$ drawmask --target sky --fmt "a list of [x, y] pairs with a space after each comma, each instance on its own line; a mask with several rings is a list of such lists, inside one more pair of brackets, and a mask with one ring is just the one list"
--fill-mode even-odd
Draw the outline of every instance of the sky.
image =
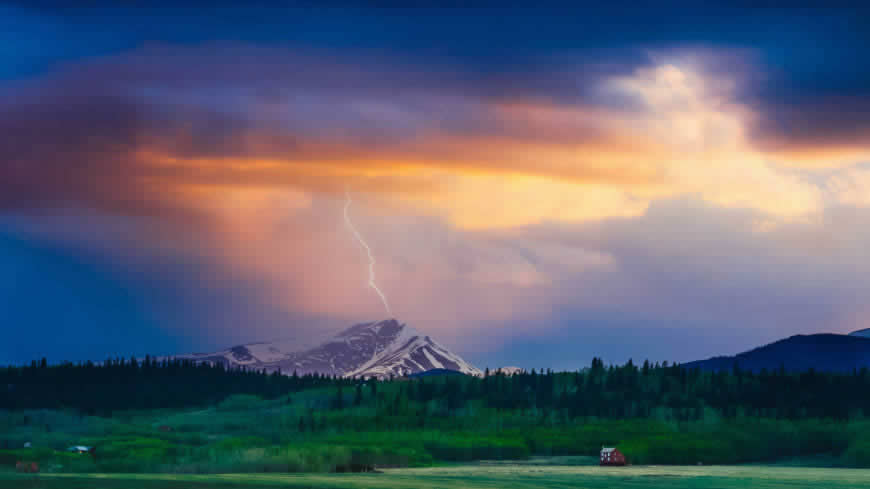
[[[478, 366], [574, 369], [588, 365], [592, 357], [682, 362], [749, 349], [793, 334], [842, 333], [870, 326], [870, 142], [870, 15], [864, 11], [816, 7], [782, 10], [761, 2], [608, 2], [564, 6], [551, 2], [483, 2], [475, 9], [428, 1], [412, 9], [388, 2], [195, 2], [129, 2], [0, 2], [0, 326], [0, 365], [44, 357], [54, 361], [211, 351], [242, 343], [288, 338], [304, 345], [356, 323], [393, 316], [429, 334]], [[377, 285], [389, 302], [391, 315], [369, 283], [369, 259], [344, 220], [344, 209], [372, 252]]]

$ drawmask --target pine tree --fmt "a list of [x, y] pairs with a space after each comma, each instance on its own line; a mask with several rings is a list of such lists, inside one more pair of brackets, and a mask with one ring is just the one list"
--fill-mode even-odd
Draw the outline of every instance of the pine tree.
[[361, 383], [357, 383], [354, 401], [354, 406], [360, 406], [362, 403], [363, 398], [362, 385]]
[[338, 386], [336, 397], [333, 403], [333, 408], [336, 409], [342, 409], [344, 408], [344, 404], [342, 386], [340, 383]]

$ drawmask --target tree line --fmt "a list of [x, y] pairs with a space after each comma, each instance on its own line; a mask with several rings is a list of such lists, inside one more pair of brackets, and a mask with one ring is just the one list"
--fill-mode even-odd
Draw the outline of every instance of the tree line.
[[88, 415], [106, 415], [114, 411], [138, 409], [171, 408], [213, 405], [232, 395], [245, 394], [271, 399], [293, 392], [315, 387], [330, 386], [350, 382], [343, 379], [314, 374], [298, 376], [241, 367], [230, 367], [217, 363], [197, 362], [185, 359], [157, 359], [149, 356], [141, 360], [116, 358], [100, 363], [86, 362], [49, 365], [45, 359], [26, 366], [0, 368], [0, 409], [68, 408], [77, 409]]
[[533, 414], [549, 419], [565, 420], [583, 417], [609, 419], [644, 418], [664, 418], [679, 421], [699, 420], [711, 414], [728, 419], [747, 417], [782, 419], [861, 419], [870, 416], [870, 371], [864, 367], [847, 374], [815, 371], [789, 372], [783, 368], [756, 372], [741, 369], [736, 363], [731, 370], [714, 372], [685, 368], [677, 364], [644, 362], [640, 367], [630, 360], [624, 365], [607, 366], [596, 357], [589, 368], [573, 372], [531, 371], [511, 376], [487, 371], [483, 378], [451, 376], [432, 380], [424, 378], [401, 385], [396, 394], [384, 407], [390, 416], [407, 412], [402, 408], [433, 404], [445, 414], [455, 414], [477, 402], [499, 411]]
[[90, 363], [48, 365], [44, 360], [27, 366], [0, 368], [0, 409], [52, 408], [74, 408], [89, 414], [104, 414], [120, 410], [213, 405], [234, 394], [248, 394], [268, 399], [312, 388], [333, 387], [335, 396], [323, 409], [341, 409], [360, 405], [363, 398], [377, 400], [378, 411], [385, 416], [418, 415], [454, 415], [473, 406], [485, 406], [496, 410], [559, 419], [586, 417], [609, 419], [664, 417], [684, 421], [699, 420], [711, 412], [722, 418], [753, 417], [784, 419], [855, 419], [870, 416], [870, 372], [865, 368], [847, 374], [812, 371], [788, 372], [783, 368], [755, 373], [735, 366], [730, 370], [711, 372], [666, 363], [627, 364], [606, 366], [600, 358], [594, 358], [590, 367], [575, 372], [531, 371], [509, 376], [489, 371], [481, 378], [456, 375], [387, 380], [392, 386], [378, 394], [378, 380], [350, 379], [313, 374], [293, 375], [176, 359], [114, 359], [98, 364]]

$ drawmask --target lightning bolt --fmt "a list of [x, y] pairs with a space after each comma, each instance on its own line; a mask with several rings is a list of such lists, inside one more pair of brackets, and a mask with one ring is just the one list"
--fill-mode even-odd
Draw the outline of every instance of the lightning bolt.
[[345, 223], [356, 239], [366, 251], [369, 261], [368, 269], [369, 275], [368, 286], [372, 288], [379, 296], [389, 316], [393, 316], [386, 297], [378, 287], [375, 281], [375, 276], [374, 267], [376, 262], [369, 247], [362, 236], [353, 225], [348, 214], [348, 210], [352, 202], [349, 191], [346, 190], [346, 201], [344, 207], [344, 215]]

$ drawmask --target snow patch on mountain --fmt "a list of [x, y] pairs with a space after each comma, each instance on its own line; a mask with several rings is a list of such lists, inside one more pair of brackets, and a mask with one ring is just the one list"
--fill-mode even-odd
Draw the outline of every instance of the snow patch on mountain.
[[525, 371], [523, 368], [512, 366], [508, 366], [504, 367], [501, 367], [494, 372], [509, 376], [525, 373]]

